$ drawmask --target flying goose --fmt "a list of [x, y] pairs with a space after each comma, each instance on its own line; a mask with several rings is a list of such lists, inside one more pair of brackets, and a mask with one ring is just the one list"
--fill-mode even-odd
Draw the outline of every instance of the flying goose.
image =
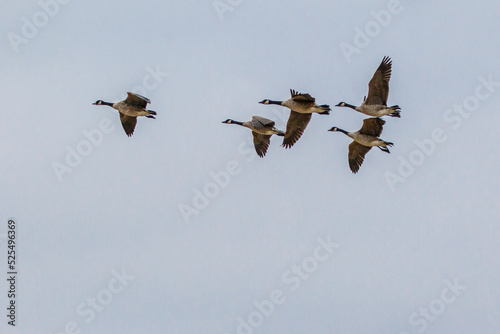
[[364, 102], [359, 106], [355, 106], [345, 102], [341, 102], [335, 106], [338, 107], [348, 107], [366, 115], [378, 117], [388, 115], [392, 117], [400, 117], [400, 107], [396, 105], [387, 108], [387, 101], [389, 93], [389, 85], [392, 69], [392, 60], [386, 56], [382, 61], [369, 83], [369, 90], [368, 97], [365, 97]]
[[156, 118], [152, 115], [158, 114], [154, 111], [146, 109], [147, 104], [152, 102], [149, 99], [138, 94], [127, 92], [128, 96], [125, 100], [115, 103], [105, 102], [101, 100], [97, 100], [93, 105], [105, 105], [110, 106], [119, 111], [120, 117], [121, 122], [124, 130], [129, 138], [133, 134], [137, 121], [137, 116], [145, 116], [149, 118]]
[[299, 140], [310, 121], [312, 113], [317, 113], [323, 115], [328, 115], [331, 110], [329, 105], [317, 105], [314, 98], [310, 96], [312, 95], [299, 93], [294, 90], [290, 90], [292, 97], [285, 101], [275, 101], [267, 99], [260, 102], [262, 104], [269, 104], [280, 105], [292, 109], [287, 123], [287, 127], [282, 146], [286, 148], [290, 148]]
[[338, 131], [345, 134], [354, 140], [349, 146], [349, 150], [348, 157], [350, 169], [354, 174], [357, 173], [364, 160], [365, 155], [369, 152], [371, 148], [375, 146], [387, 153], [391, 153], [387, 147], [388, 146], [393, 146], [393, 143], [385, 141], [379, 138], [378, 138], [382, 132], [385, 121], [379, 118], [368, 118], [363, 121], [363, 127], [358, 132], [349, 132], [333, 126], [329, 131]]
[[253, 116], [251, 121], [243, 122], [236, 121], [231, 119], [228, 119], [222, 122], [226, 124], [235, 124], [246, 127], [252, 130], [253, 138], [254, 136], [254, 143], [255, 149], [258, 155], [262, 158], [265, 156], [267, 151], [270, 144], [270, 139], [273, 134], [280, 136], [285, 136], [285, 133], [275, 128], [275, 122], [269, 119], [263, 117], [257, 116]]

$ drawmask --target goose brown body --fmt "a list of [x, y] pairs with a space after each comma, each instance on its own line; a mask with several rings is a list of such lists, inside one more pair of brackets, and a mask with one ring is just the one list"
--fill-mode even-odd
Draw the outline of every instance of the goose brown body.
[[256, 151], [258, 155], [262, 158], [266, 155], [268, 148], [270, 144], [270, 139], [273, 134], [280, 136], [286, 135], [281, 131], [275, 127], [275, 122], [269, 119], [259, 116], [253, 116], [251, 121], [243, 122], [236, 121], [231, 119], [228, 119], [222, 122], [226, 124], [236, 124], [241, 126], [246, 127], [252, 130], [254, 145]]
[[137, 117], [144, 116], [150, 118], [156, 118], [152, 115], [158, 114], [154, 111], [146, 109], [147, 104], [152, 102], [147, 98], [136, 93], [127, 92], [127, 97], [125, 100], [115, 103], [105, 102], [101, 100], [96, 101], [93, 105], [105, 105], [110, 106], [115, 109], [119, 111], [121, 123], [124, 130], [126, 134], [130, 137], [134, 132], [136, 125], [137, 121]]
[[267, 99], [260, 102], [262, 104], [271, 104], [280, 105], [291, 109], [289, 120], [288, 118], [286, 133], [284, 137], [282, 146], [286, 148], [291, 148], [301, 137], [311, 119], [312, 114], [316, 113], [324, 115], [328, 115], [331, 110], [329, 105], [317, 105], [314, 98], [309, 94], [298, 93], [294, 90], [290, 90], [291, 98], [284, 101], [275, 101]]
[[387, 103], [389, 92], [389, 83], [392, 71], [392, 60], [388, 57], [384, 57], [381, 63], [369, 83], [369, 89], [368, 96], [360, 106], [356, 106], [343, 102], [341, 102], [335, 106], [340, 107], [348, 107], [369, 116], [380, 117], [388, 115], [394, 117], [400, 117], [400, 107], [396, 105], [388, 107]]
[[354, 140], [349, 146], [348, 160], [351, 171], [354, 173], [358, 172], [364, 160], [365, 156], [370, 150], [373, 147], [377, 147], [386, 153], [390, 153], [388, 146], [393, 146], [393, 143], [385, 141], [379, 138], [382, 132], [385, 121], [379, 118], [368, 118], [363, 121], [363, 125], [361, 129], [355, 132], [349, 132], [333, 126], [329, 131], [338, 131], [343, 133]]

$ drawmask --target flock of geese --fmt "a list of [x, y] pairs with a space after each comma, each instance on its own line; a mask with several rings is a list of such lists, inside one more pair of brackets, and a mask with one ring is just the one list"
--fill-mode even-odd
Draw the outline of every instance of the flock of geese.
[[[392, 68], [392, 60], [385, 56], [369, 83], [369, 90], [368, 95], [360, 106], [355, 106], [342, 101], [335, 107], [347, 107], [371, 117], [364, 120], [362, 128], [355, 132], [346, 131], [337, 127], [333, 127], [327, 131], [341, 132], [354, 140], [349, 146], [348, 160], [351, 171], [357, 173], [364, 160], [365, 155], [369, 152], [372, 147], [377, 147], [384, 152], [390, 153], [388, 148], [394, 144], [379, 138], [382, 132], [385, 121], [379, 118], [385, 116], [400, 117], [400, 109], [399, 105], [387, 106], [387, 101], [389, 93], [389, 84]], [[284, 136], [282, 146], [289, 149], [300, 139], [311, 119], [313, 113], [329, 116], [331, 109], [327, 104], [317, 105], [314, 98], [310, 95], [301, 93], [291, 90], [291, 98], [284, 101], [278, 101], [266, 99], [258, 103], [269, 105], [279, 105], [290, 109], [291, 111], [287, 124], [286, 132], [276, 129], [274, 121], [260, 116], [253, 116], [251, 121], [243, 122], [228, 119], [222, 122], [226, 124], [236, 124], [251, 129], [253, 134], [255, 150], [260, 157], [265, 157], [270, 143], [270, 139], [272, 135]], [[139, 116], [155, 119], [156, 111], [146, 109], [149, 99], [138, 94], [128, 92], [128, 97], [123, 101], [115, 103], [105, 102], [101, 100], [96, 101], [93, 105], [107, 105], [119, 111], [121, 122], [127, 136], [132, 136]]]

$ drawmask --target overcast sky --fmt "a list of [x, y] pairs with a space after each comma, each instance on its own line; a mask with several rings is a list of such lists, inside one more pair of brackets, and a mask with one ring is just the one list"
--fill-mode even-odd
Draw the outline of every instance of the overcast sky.
[[[2, 2], [1, 49], [0, 193], [1, 333], [176, 333], [232, 334], [237, 333], [384, 333], [499, 333], [500, 325], [499, 213], [500, 195], [498, 128], [500, 118], [499, 19], [500, 4], [490, 1], [477, 5], [470, 1], [367, 0], [323, 2], [258, 0], [182, 1], [45, 1]], [[340, 101], [358, 105], [367, 93], [368, 83], [384, 56], [392, 57], [393, 67], [388, 105], [400, 105], [402, 118], [387, 118], [381, 138], [394, 143], [390, 155], [373, 148], [356, 176], [348, 169], [347, 150], [351, 139], [340, 133], [327, 132], [333, 125], [352, 132], [359, 129], [365, 116], [347, 108], [333, 108]], [[266, 158], [260, 159], [253, 149], [250, 130], [220, 122], [228, 118], [247, 122], [254, 114], [275, 120], [277, 127], [285, 131], [288, 109], [258, 104], [262, 99], [285, 100], [292, 89], [313, 95], [319, 104], [331, 104], [330, 116], [314, 115], [304, 134], [291, 150], [280, 147], [282, 138], [273, 136]], [[133, 137], [126, 137], [115, 109], [91, 105], [99, 99], [116, 103], [129, 90], [148, 96], [158, 119], [139, 118]], [[17, 221], [16, 328], [7, 324], [7, 219]]]

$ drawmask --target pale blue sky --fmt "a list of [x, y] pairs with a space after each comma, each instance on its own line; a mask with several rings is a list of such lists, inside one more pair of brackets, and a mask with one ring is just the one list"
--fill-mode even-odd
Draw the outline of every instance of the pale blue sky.
[[[297, 333], [498, 333], [500, 329], [498, 218], [500, 195], [498, 132], [500, 93], [498, 4], [492, 1], [476, 5], [466, 0], [438, 2], [401, 0], [398, 9], [383, 28], [372, 14], [392, 9], [395, 1], [338, 1], [331, 3], [294, 1], [105, 1], [70, 2], [47, 8], [53, 16], [46, 15], [38, 2], [10, 3], [2, 5], [1, 50], [3, 102], [0, 125], [0, 258], [6, 259], [5, 237], [8, 217], [18, 221], [18, 327], [11, 329], [2, 313], [1, 333], [60, 333], [74, 325], [84, 333]], [[333, 107], [337, 102], [361, 103], [371, 77], [385, 55], [394, 60], [388, 104], [402, 106], [402, 119], [388, 118], [381, 138], [394, 143], [390, 156], [376, 149], [369, 152], [357, 176], [350, 172], [347, 160], [348, 137], [326, 131], [334, 125], [353, 132], [361, 127], [364, 116], [349, 109]], [[302, 138], [290, 151], [280, 147], [281, 138], [273, 137], [266, 157], [261, 159], [252, 151], [250, 130], [220, 123], [228, 118], [246, 122], [255, 114], [276, 120], [277, 127], [284, 129], [289, 110], [257, 104], [263, 99], [288, 99], [290, 89], [310, 93], [320, 103], [333, 106], [329, 116], [314, 115]], [[133, 137], [127, 138], [113, 109], [91, 105], [95, 100], [118, 101], [125, 92], [142, 88], [158, 115], [156, 120], [140, 118]], [[356, 33], [375, 26], [369, 41], [347, 60], [340, 45], [355, 45]], [[69, 150], [90, 150], [68, 172], [57, 175], [53, 165], [65, 164]], [[438, 130], [440, 140], [428, 156], [415, 142], [429, 141]], [[257, 306], [282, 292], [268, 317]], [[407, 176], [401, 175], [403, 161], [418, 161]], [[189, 206], [198, 211], [186, 221], [178, 208]], [[90, 147], [84, 131], [103, 134]], [[5, 279], [0, 284], [1, 305], [7, 305]], [[194, 205], [198, 191], [213, 197]], [[330, 252], [321, 246], [327, 239], [339, 246]], [[92, 297], [101, 302], [90, 321]], [[41, 27], [24, 37], [35, 19]], [[400, 177], [391, 187], [387, 175]], [[130, 278], [121, 284], [116, 272]], [[13, 47], [12, 36], [24, 42]]]

